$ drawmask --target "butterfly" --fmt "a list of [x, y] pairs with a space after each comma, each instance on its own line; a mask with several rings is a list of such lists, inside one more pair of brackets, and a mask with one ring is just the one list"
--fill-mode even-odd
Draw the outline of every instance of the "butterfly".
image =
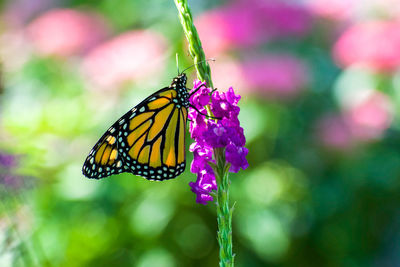
[[163, 180], [175, 178], [185, 170], [186, 163], [185, 156], [185, 138], [189, 104], [189, 98], [194, 92], [189, 95], [186, 85], [187, 77], [183, 72], [172, 80], [171, 85], [155, 92], [129, 111], [119, 119], [108, 129], [94, 146], [87, 157], [82, 169], [83, 174], [89, 178], [100, 179], [115, 174], [126, 172], [141, 176], [150, 180]]

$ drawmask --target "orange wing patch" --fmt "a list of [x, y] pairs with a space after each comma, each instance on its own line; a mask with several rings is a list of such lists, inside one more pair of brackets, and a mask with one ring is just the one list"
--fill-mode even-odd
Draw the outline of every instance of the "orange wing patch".
[[144, 134], [141, 138], [136, 141], [136, 142], [129, 151], [129, 155], [134, 159], [137, 159], [139, 153], [142, 146], [143, 146], [146, 137]]
[[180, 113], [179, 127], [178, 132], [179, 130], [178, 145], [178, 161], [177, 163], [179, 164], [185, 161], [185, 141], [186, 125], [187, 111], [186, 109], [182, 109]]
[[177, 124], [178, 116], [179, 109], [175, 108], [171, 119], [168, 125], [165, 136], [165, 144], [163, 154], [163, 161], [165, 165], [170, 166], [175, 166], [176, 164], [175, 143], [175, 137], [177, 128]]
[[171, 99], [176, 98], [177, 94], [176, 90], [172, 89], [159, 93], [159, 95], [157, 96], [161, 97], [165, 97], [171, 100]]
[[150, 166], [154, 168], [160, 167], [161, 165], [161, 146], [162, 136], [160, 136], [154, 143], [151, 150], [150, 162]]
[[154, 122], [149, 131], [148, 138], [149, 142], [150, 141], [155, 138], [157, 134], [158, 134], [162, 131], [165, 126], [165, 124], [174, 107], [174, 106], [172, 103], [165, 108], [158, 112], [154, 119]]
[[138, 158], [138, 162], [144, 164], [148, 162], [149, 161], [150, 153], [150, 145], [146, 145], [141, 151]]
[[140, 126], [138, 127], [128, 135], [127, 140], [129, 146], [132, 146], [137, 140], [139, 138], [148, 130], [151, 125], [152, 120], [148, 120]]
[[99, 165], [102, 166], [111, 166], [114, 162], [116, 160], [118, 153], [116, 148], [115, 150], [116, 141], [116, 137], [109, 135], [104, 139], [103, 143], [100, 144], [98, 149], [95, 151], [94, 158], [94, 163]]
[[130, 130], [133, 130], [143, 123], [143, 122], [147, 120], [152, 116], [154, 115], [154, 112], [146, 112], [148, 113], [143, 113], [138, 115], [132, 119], [131, 119], [129, 127]]
[[171, 102], [171, 100], [170, 98], [162, 97], [163, 98], [159, 98], [151, 102], [147, 105], [150, 110], [159, 109], [163, 107], [169, 103]]

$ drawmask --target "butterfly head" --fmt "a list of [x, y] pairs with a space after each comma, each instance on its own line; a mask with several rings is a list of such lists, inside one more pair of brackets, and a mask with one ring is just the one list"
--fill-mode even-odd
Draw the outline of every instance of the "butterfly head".
[[189, 98], [188, 90], [186, 87], [187, 77], [185, 73], [182, 73], [180, 74], [174, 78], [170, 86], [172, 89], [176, 90], [177, 94], [177, 103], [179, 103], [179, 107], [181, 106], [188, 107], [189, 105], [188, 97]]
[[186, 88], [187, 77], [185, 73], [182, 73], [180, 74], [174, 78], [171, 85], [174, 87], [181, 88]]

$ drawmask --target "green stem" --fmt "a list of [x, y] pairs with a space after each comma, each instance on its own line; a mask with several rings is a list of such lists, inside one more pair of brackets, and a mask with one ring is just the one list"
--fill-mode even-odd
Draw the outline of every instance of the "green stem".
[[[232, 216], [233, 208], [230, 210], [229, 203], [229, 178], [228, 176], [229, 166], [226, 162], [225, 157], [225, 152], [223, 148], [218, 148], [214, 150], [214, 156], [217, 164], [211, 163], [215, 174], [218, 188], [216, 201], [217, 209], [218, 235], [218, 240], [220, 248], [220, 267], [234, 267], [234, 256], [232, 252]], [[206, 82], [207, 86], [213, 88], [210, 67], [206, 60], [202, 45], [196, 29], [194, 25], [192, 16], [186, 0], [174, 0], [178, 10], [180, 21], [188, 41], [189, 51], [196, 65], [197, 74], [200, 80]], [[208, 115], [212, 116], [209, 106], [207, 106]]]
[[205, 56], [199, 36], [195, 27], [193, 23], [192, 15], [186, 0], [174, 0], [177, 8], [181, 24], [182, 24], [185, 35], [188, 41], [189, 52], [194, 61], [198, 76], [201, 81], [205, 81], [208, 87], [213, 88], [211, 77], [211, 72], [209, 64], [204, 60], [206, 60]]
[[230, 165], [226, 163], [225, 156], [225, 152], [224, 148], [214, 148], [214, 154], [217, 164], [213, 166], [214, 171], [218, 187], [217, 194], [217, 199], [216, 203], [217, 207], [218, 235], [218, 240], [220, 248], [220, 267], [228, 267], [234, 266], [234, 256], [232, 252], [232, 220], [233, 206], [231, 209], [229, 206], [229, 185], [230, 183], [228, 175]]

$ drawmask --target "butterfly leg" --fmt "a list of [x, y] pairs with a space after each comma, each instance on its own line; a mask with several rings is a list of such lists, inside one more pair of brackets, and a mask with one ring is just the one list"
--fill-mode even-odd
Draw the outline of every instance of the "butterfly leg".
[[195, 110], [200, 114], [208, 118], [213, 119], [220, 120], [223, 118], [221, 118], [210, 116], [207, 114], [201, 112], [194, 106], [190, 104], [189, 107], [193, 108]]
[[189, 98], [199, 90], [203, 87], [206, 87], [207, 89], [206, 85], [202, 84], [201, 86], [197, 87], [194, 91], [189, 94]]

